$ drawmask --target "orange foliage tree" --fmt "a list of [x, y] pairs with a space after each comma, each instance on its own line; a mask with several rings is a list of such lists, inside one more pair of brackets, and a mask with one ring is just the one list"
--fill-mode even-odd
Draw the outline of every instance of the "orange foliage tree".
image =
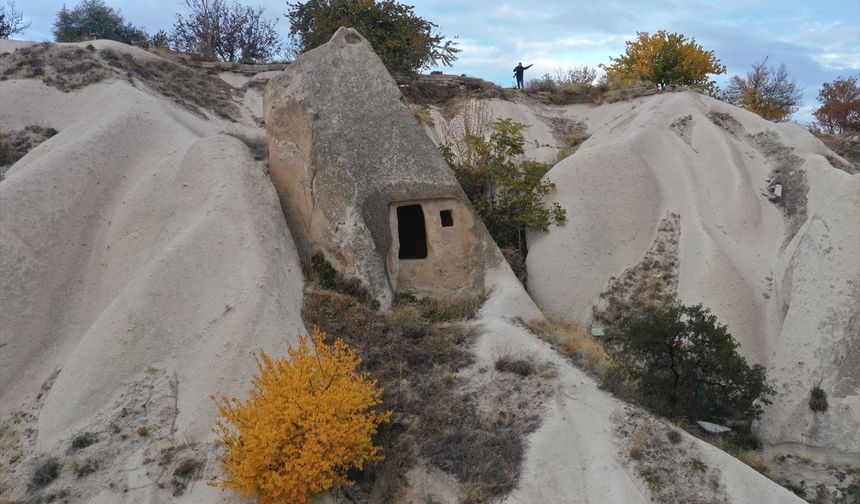
[[818, 94], [818, 100], [822, 105], [813, 113], [819, 124], [830, 133], [841, 133], [851, 131], [860, 131], [860, 88], [857, 75], [846, 78], [839, 78], [831, 83], [824, 83]]
[[249, 400], [223, 397], [217, 400], [220, 417], [215, 429], [226, 448], [223, 464], [226, 479], [211, 485], [232, 489], [246, 497], [256, 496], [262, 504], [286, 503], [307, 503], [311, 497], [337, 486], [352, 485], [346, 474], [351, 469], [361, 469], [367, 464], [382, 460], [380, 449], [372, 442], [379, 425], [390, 418], [391, 412], [378, 412], [382, 390], [364, 374], [357, 372], [361, 360], [354, 350], [339, 339], [332, 346], [325, 343], [325, 334], [315, 327], [311, 338], [301, 337], [298, 346], [289, 348], [290, 359], [273, 359], [264, 353], [256, 356], [259, 374], [254, 377]]
[[700, 87], [709, 92], [715, 92], [715, 83], [708, 79], [708, 74], [725, 74], [726, 68], [714, 55], [713, 51], [706, 51], [693, 39], [687, 40], [685, 35], [660, 30], [652, 35], [646, 32], [638, 32], [636, 40], [626, 42], [626, 53], [611, 59], [611, 65], [600, 65], [606, 72], [608, 81], [615, 85], [630, 85], [639, 82], [649, 82], [662, 89], [667, 85], [687, 85]]

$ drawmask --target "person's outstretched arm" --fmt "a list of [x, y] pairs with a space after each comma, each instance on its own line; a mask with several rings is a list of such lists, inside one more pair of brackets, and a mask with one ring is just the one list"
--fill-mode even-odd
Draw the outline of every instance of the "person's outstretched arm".
[[529, 68], [533, 66], [533, 64], [531, 64], [522, 68], [524, 69], [524, 70]]

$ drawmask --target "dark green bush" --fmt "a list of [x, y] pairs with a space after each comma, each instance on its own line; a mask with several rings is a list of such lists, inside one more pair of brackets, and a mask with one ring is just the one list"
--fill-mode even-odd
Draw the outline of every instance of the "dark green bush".
[[687, 306], [675, 304], [668, 307], [656, 310], [638, 320], [626, 323], [616, 350], [621, 361], [624, 372], [637, 384], [637, 395], [645, 405], [659, 414], [672, 418], [684, 417], [693, 420], [707, 420], [721, 422], [729, 420], [754, 420], [762, 414], [762, 405], [769, 404], [774, 391], [767, 383], [764, 368], [759, 365], [750, 366], [737, 351], [739, 345], [724, 326], [703, 305]]
[[55, 480], [59, 475], [61, 467], [59, 461], [55, 458], [51, 457], [43, 461], [37, 465], [31, 476], [30, 483], [30, 487], [34, 489], [42, 488], [47, 486]]
[[823, 412], [827, 411], [828, 407], [828, 403], [826, 393], [820, 386], [820, 384], [813, 387], [810, 394], [809, 405], [810, 409], [815, 412]]

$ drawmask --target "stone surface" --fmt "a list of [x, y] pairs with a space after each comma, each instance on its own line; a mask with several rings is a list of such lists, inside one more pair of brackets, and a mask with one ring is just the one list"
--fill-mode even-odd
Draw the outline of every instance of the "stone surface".
[[[305, 53], [279, 76], [269, 81], [263, 98], [269, 145], [271, 175], [294, 234], [304, 254], [320, 249], [339, 270], [363, 279], [383, 305], [390, 302], [398, 284], [418, 293], [439, 294], [468, 292], [483, 287], [483, 262], [494, 253], [485, 246], [489, 238], [440, 153], [403, 101], [399, 89], [368, 42], [355, 30], [342, 28], [324, 45]], [[399, 261], [396, 217], [392, 209], [400, 204], [429, 202], [423, 212], [427, 228], [428, 257], [421, 263]], [[440, 205], [460, 216], [451, 228], [438, 226]]]
[[[740, 351], [750, 362], [764, 365], [777, 393], [755, 428], [765, 444], [819, 460], [858, 460], [860, 449], [860, 283], [860, 175], [851, 175], [831, 164], [832, 153], [809, 132], [794, 124], [776, 124], [712, 98], [690, 92], [656, 96], [629, 103], [564, 111], [574, 118], [586, 118], [591, 136], [573, 155], [560, 162], [545, 175], [559, 186], [551, 198], [567, 209], [568, 221], [564, 227], [551, 227], [549, 233], [529, 235], [528, 273], [530, 294], [545, 312], [584, 324], [590, 323], [594, 307], [615, 302], [600, 295], [627, 276], [659, 243], [661, 221], [668, 211], [681, 216], [677, 248], [664, 246], [660, 266], [649, 267], [650, 280], [677, 284], [677, 296], [683, 304], [705, 304], [740, 342]], [[808, 405], [810, 391], [819, 382], [831, 405], [827, 412], [812, 412]], [[776, 172], [782, 174], [783, 198], [773, 203], [759, 194]], [[644, 282], [629, 287], [640, 294], [639, 303], [654, 299]], [[667, 264], [676, 261], [678, 274], [658, 275]]]

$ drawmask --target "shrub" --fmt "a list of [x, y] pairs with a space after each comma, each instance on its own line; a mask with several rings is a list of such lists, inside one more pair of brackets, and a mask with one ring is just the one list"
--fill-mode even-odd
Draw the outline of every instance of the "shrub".
[[443, 149], [446, 160], [489, 232], [500, 248], [515, 247], [525, 258], [527, 251], [525, 235], [527, 231], [547, 232], [550, 225], [563, 225], [566, 220], [566, 212], [557, 202], [548, 203], [545, 198], [556, 189], [555, 183], [542, 179], [550, 167], [543, 164], [523, 160], [525, 141], [524, 133], [525, 125], [508, 118], [495, 121], [490, 126], [489, 139], [481, 134], [469, 135], [464, 139], [467, 148], [463, 155], [455, 157], [451, 149]]
[[83, 433], [78, 435], [72, 440], [71, 445], [71, 450], [76, 451], [87, 447], [97, 442], [98, 438], [96, 434], [88, 432]]
[[820, 387], [820, 383], [812, 388], [810, 395], [809, 403], [809, 407], [812, 411], [817, 412], [823, 412], [827, 411], [828, 407], [828, 403], [826, 394], [824, 390]]
[[557, 88], [557, 84], [554, 78], [548, 73], [547, 73], [538, 78], [530, 79], [526, 84], [525, 89], [529, 92], [555, 92]]
[[288, 348], [290, 359], [273, 359], [264, 353], [257, 356], [258, 374], [254, 377], [249, 399], [242, 401], [223, 396], [217, 401], [220, 417], [215, 429], [226, 449], [222, 464], [228, 479], [213, 485], [234, 490], [246, 497], [255, 496], [264, 504], [285, 502], [308, 503], [311, 497], [337, 486], [352, 485], [347, 473], [383, 459], [379, 449], [372, 441], [379, 425], [390, 418], [391, 413], [375, 411], [381, 400], [382, 390], [357, 370], [361, 360], [355, 351], [339, 339], [332, 346], [325, 343], [325, 334], [315, 327], [311, 338], [301, 337], [297, 346]]
[[495, 363], [495, 369], [501, 372], [506, 372], [516, 374], [522, 377], [526, 377], [534, 373], [535, 370], [532, 362], [526, 359], [514, 357], [510, 355], [505, 355], [498, 357]]
[[43, 461], [37, 465], [31, 476], [30, 483], [30, 487], [36, 489], [42, 488], [53, 482], [59, 475], [61, 467], [59, 461], [55, 458], [51, 457]]
[[716, 421], [757, 419], [762, 413], [762, 404], [769, 404], [774, 391], [767, 383], [764, 368], [759, 365], [749, 366], [744, 358], [737, 353], [738, 344], [723, 325], [702, 305], [688, 306], [674, 304], [664, 308], [659, 308], [638, 320], [625, 324], [616, 352], [623, 361], [623, 370], [638, 383], [639, 395], [645, 405], [658, 413], [672, 418], [707, 419]]

